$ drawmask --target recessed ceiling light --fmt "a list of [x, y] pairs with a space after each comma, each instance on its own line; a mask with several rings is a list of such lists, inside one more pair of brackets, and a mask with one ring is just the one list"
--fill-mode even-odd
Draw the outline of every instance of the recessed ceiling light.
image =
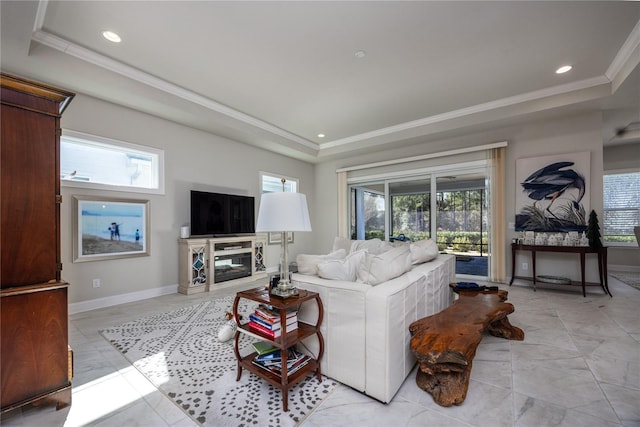
[[562, 74], [567, 72], [571, 70], [572, 68], [572, 66], [570, 65], [566, 65], [562, 66], [555, 71], [556, 74]]
[[366, 52], [362, 50], [361, 50], [354, 52], [354, 56], [359, 59], [361, 59], [365, 57], [366, 56]]
[[107, 30], [102, 32], [103, 37], [109, 41], [116, 43], [117, 43], [121, 42], [121, 38], [117, 33]]
[[320, 133], [316, 136], [319, 138], [324, 138], [325, 136], [325, 134]]

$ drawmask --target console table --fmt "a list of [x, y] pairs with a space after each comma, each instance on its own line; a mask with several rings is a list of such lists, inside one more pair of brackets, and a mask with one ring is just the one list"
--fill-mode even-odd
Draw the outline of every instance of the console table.
[[[534, 291], [536, 290], [536, 252], [543, 252], [568, 253], [575, 253], [580, 255], [581, 281], [583, 296], [586, 297], [586, 293], [585, 286], [596, 286], [599, 284], [585, 283], [585, 255], [592, 253], [597, 255], [600, 285], [607, 295], [612, 296], [608, 288], [607, 267], [607, 247], [597, 248], [574, 246], [555, 246], [527, 245], [516, 243], [512, 243], [511, 247], [512, 251], [512, 277], [509, 285], [511, 286], [515, 278], [528, 280], [532, 280]], [[531, 252], [532, 268], [532, 277], [515, 276], [515, 260], [517, 251], [527, 251]]]

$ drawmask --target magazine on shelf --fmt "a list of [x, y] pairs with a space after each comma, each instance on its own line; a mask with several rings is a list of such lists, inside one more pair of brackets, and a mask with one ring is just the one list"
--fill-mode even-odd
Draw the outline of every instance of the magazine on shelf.
[[[294, 349], [290, 348], [287, 355], [287, 372], [289, 375], [295, 372], [307, 364], [311, 360], [311, 357], [305, 354], [301, 353]], [[254, 358], [253, 363], [258, 366], [277, 375], [281, 375], [282, 361], [279, 355], [270, 359], [262, 359], [258, 356]]]

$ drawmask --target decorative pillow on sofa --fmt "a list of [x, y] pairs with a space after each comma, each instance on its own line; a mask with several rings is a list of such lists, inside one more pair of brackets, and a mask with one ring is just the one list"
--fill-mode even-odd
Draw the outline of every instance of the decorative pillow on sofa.
[[430, 261], [434, 259], [438, 256], [439, 252], [436, 242], [431, 239], [424, 239], [410, 244], [410, 248], [412, 260], [412, 264], [419, 264]]
[[350, 252], [353, 241], [352, 239], [341, 237], [335, 237], [334, 240], [332, 252], [339, 251], [337, 250], [344, 249], [347, 254]]
[[366, 253], [364, 259], [360, 265], [357, 275], [357, 281], [363, 283], [372, 285], [376, 285], [399, 276], [411, 269], [412, 265], [411, 253], [409, 245], [404, 245], [392, 249], [380, 254], [376, 254]]
[[343, 259], [346, 255], [346, 251], [342, 249], [330, 253], [326, 255], [319, 255], [299, 254], [296, 258], [298, 273], [308, 275], [318, 275], [318, 264], [327, 261], [335, 259]]
[[358, 269], [367, 251], [361, 250], [349, 254], [343, 259], [338, 259], [322, 262], [317, 265], [318, 271], [318, 276], [326, 279], [347, 281], [352, 282], [356, 281]]
[[352, 244], [349, 252], [354, 252], [360, 250], [365, 250], [371, 253], [378, 253], [379, 247], [382, 241], [377, 238], [366, 240], [352, 240]]

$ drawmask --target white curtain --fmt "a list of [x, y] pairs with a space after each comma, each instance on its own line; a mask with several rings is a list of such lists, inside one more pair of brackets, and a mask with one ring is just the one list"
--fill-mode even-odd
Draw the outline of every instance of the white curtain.
[[505, 175], [505, 148], [501, 147], [488, 150], [489, 164], [489, 198], [490, 204], [488, 213], [490, 217], [489, 221], [490, 233], [489, 281], [493, 282], [504, 283], [506, 279], [506, 267], [505, 234], [506, 220], [505, 197], [506, 176]]

